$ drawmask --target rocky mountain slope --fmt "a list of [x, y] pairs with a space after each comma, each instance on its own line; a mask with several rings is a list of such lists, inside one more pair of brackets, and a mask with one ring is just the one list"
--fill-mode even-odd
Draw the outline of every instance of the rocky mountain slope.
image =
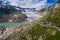
[[[38, 23], [37, 25], [33, 26], [33, 28], [30, 30], [31, 26], [29, 26], [30, 24], [27, 25], [24, 25], [20, 27], [17, 27], [13, 29], [13, 28], [12, 29], [10, 28], [10, 30], [7, 31], [6, 34], [2, 38], [3, 40], [60, 40], [59, 36], [60, 37], [60, 31], [57, 30], [57, 29], [43, 26]], [[56, 7], [57, 4], [55, 4], [54, 6], [52, 6], [50, 8], [47, 9], [48, 10], [43, 12], [42, 10], [39, 11], [40, 13], [38, 14], [43, 15], [43, 14], [40, 14], [40, 13], [49, 12], [47, 13], [46, 17], [44, 17], [43, 22], [47, 22], [46, 20], [48, 20], [48, 22], [52, 22], [52, 23], [56, 24], [57, 22], [60, 22], [59, 20], [60, 20], [59, 16], [60, 16], [60, 12], [59, 12], [60, 8], [59, 8], [59, 3], [58, 6]], [[46, 9], [43, 9], [43, 10], [46, 10]], [[58, 23], [60, 25], [60, 23]], [[56, 23], [53, 22], [56, 22]], [[46, 24], [46, 23], [43, 23]], [[57, 14], [57, 13], [59, 13]], [[49, 17], [47, 18], [47, 17]], [[56, 19], [56, 18], [58, 18]], [[51, 19], [53, 19], [51, 20]], [[37, 22], [35, 21], [35, 22]], [[41, 12], [40, 12], [41, 11]], [[49, 13], [50, 13], [50, 14]], [[49, 15], [48, 15], [49, 14]], [[51, 15], [50, 15], [51, 14]], [[58, 15], [59, 14], [59, 15]], [[57, 21], [58, 20], [58, 21]], [[34, 23], [35, 24], [35, 23]], [[26, 31], [27, 30], [27, 31]], [[29, 30], [30, 30], [30, 31]]]
[[[48, 8], [47, 11], [47, 15], [45, 16], [41, 22], [43, 23], [41, 26], [41, 23], [36, 24], [38, 25], [33, 26], [31, 30], [25, 35], [19, 38], [22, 38], [19, 40], [60, 40], [59, 36], [60, 37], [60, 28], [55, 27], [52, 27], [57, 25], [59, 26], [57, 27], [60, 27], [59, 24], [60, 26], [60, 3], [58, 3]], [[45, 10], [47, 9], [42, 9], [42, 10], [39, 11], [39, 13], [42, 13], [46, 12]], [[44, 14], [40, 14], [42, 15]], [[49, 27], [50, 25], [51, 27]], [[59, 30], [57, 30], [58, 28]], [[47, 23], [46, 24], [46, 22], [47, 22]], [[52, 25], [51, 26], [51, 24], [52, 24]], [[55, 25], [54, 26], [54, 24], [55, 24]]]
[[59, 2], [49, 8], [48, 11], [47, 15], [44, 19], [44, 21], [46, 24], [50, 24], [55, 26], [60, 27], [60, 1], [57, 1]]
[[0, 23], [3, 22], [21, 22], [26, 20], [27, 18], [28, 17], [24, 14], [19, 11], [21, 10], [18, 10], [13, 6], [5, 4], [1, 1], [0, 2]]

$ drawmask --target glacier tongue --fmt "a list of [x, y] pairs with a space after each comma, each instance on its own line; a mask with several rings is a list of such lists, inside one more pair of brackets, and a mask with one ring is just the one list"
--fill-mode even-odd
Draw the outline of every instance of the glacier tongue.
[[28, 22], [31, 22], [38, 19], [42, 17], [42, 16], [38, 14], [35, 12], [21, 12], [27, 15], [28, 16], [28, 20], [27, 18]]

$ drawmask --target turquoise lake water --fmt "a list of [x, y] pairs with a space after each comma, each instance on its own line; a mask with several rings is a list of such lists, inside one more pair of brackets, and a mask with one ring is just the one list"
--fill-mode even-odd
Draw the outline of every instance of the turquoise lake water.
[[18, 23], [14, 23], [8, 22], [10, 23], [0, 23], [1, 26], [9, 27], [13, 27], [20, 26], [26, 23], [24, 22]]

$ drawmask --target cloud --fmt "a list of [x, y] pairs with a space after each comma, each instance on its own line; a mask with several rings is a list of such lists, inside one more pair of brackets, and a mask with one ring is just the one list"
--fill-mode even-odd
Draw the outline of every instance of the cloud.
[[4, 0], [7, 2], [9, 1], [10, 3], [10, 5], [16, 6], [20, 6], [28, 8], [38, 7], [39, 6], [47, 4], [46, 3], [45, 4], [46, 0]]
[[49, 4], [50, 0], [48, 3], [48, 0], [5, 0], [5, 2], [9, 2], [9, 4], [13, 6], [17, 6], [25, 8], [36, 8], [38, 10], [43, 8], [51, 4]]

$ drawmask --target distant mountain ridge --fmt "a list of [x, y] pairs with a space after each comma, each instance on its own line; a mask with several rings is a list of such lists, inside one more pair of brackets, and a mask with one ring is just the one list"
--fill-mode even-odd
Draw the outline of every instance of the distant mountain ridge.
[[[0, 22], [9, 22], [9, 20], [13, 22], [21, 22], [25, 20], [26, 20], [27, 16], [25, 14], [21, 13], [21, 11], [16, 9], [16, 7], [15, 6], [4, 4], [1, 0], [0, 3]], [[17, 18], [17, 16], [18, 16], [18, 17]]]

